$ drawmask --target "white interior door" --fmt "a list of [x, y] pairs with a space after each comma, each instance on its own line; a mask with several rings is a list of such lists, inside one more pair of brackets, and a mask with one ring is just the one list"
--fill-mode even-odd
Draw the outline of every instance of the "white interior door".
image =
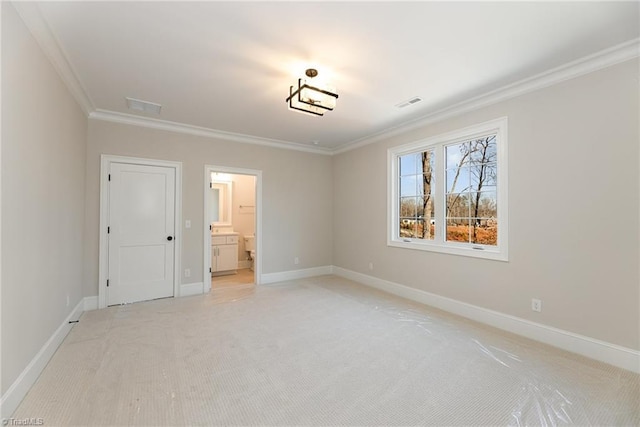
[[114, 305], [174, 296], [175, 223], [175, 168], [119, 163], [111, 163], [109, 187], [108, 279], [107, 296], [107, 305]]

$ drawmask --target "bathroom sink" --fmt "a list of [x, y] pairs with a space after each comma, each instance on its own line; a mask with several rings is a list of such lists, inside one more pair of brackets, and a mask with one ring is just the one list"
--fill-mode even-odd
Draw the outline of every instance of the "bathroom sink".
[[213, 236], [236, 236], [240, 234], [237, 232], [230, 231], [216, 232], [214, 231], [210, 234]]

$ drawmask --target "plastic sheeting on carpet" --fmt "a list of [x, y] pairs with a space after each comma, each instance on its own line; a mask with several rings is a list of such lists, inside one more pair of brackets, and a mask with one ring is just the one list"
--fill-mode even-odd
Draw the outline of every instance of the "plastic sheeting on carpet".
[[341, 278], [326, 276], [263, 287], [247, 287], [216, 290], [207, 295], [134, 304], [85, 313], [59, 349], [15, 414], [15, 418], [40, 417], [48, 425], [523, 425], [640, 425], [640, 381], [638, 375], [368, 288]]

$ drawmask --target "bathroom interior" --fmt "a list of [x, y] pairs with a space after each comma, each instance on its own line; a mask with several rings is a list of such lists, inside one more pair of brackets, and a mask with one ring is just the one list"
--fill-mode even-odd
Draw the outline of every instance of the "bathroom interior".
[[256, 221], [256, 177], [251, 175], [211, 172], [210, 201], [211, 257], [211, 290], [239, 286], [246, 286], [255, 284], [255, 261], [257, 256], [255, 243]]

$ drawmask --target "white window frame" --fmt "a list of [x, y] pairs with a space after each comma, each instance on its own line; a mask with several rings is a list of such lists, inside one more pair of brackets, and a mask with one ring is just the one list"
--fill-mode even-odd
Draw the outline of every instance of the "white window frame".
[[[388, 201], [388, 225], [387, 246], [428, 251], [508, 262], [508, 175], [507, 148], [508, 144], [507, 117], [497, 119], [407, 144], [388, 149]], [[445, 146], [466, 141], [485, 136], [496, 133], [497, 149], [497, 190], [498, 240], [496, 246], [457, 242], [447, 242], [444, 230], [446, 231]], [[405, 155], [425, 151], [433, 148], [435, 155], [435, 169], [433, 177], [435, 184], [432, 188], [435, 205], [435, 234], [432, 240], [400, 237], [399, 204], [399, 158]]]

